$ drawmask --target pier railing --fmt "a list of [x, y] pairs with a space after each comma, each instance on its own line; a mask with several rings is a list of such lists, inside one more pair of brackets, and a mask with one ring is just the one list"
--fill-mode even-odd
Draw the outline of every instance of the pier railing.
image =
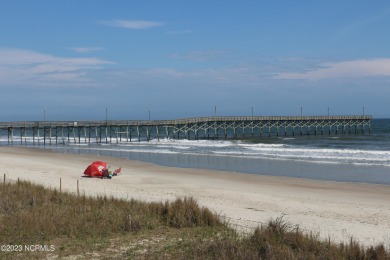
[[372, 120], [372, 115], [365, 115], [363, 116], [237, 116], [215, 117], [202, 117], [188, 118], [169, 120], [100, 120], [88, 121], [84, 120], [78, 121], [24, 121], [4, 122], [0, 122], [0, 128], [15, 127], [31, 127], [56, 126], [61, 127], [84, 126], [125, 125], [133, 126], [142, 125], [165, 125], [186, 124], [206, 122], [221, 122], [244, 121], [301, 121], [324, 120]]

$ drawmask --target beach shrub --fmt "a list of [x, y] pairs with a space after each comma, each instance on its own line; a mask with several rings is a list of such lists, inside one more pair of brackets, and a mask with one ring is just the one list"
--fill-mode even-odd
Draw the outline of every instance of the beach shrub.
[[179, 198], [172, 202], [158, 203], [146, 203], [133, 200], [128, 201], [105, 196], [91, 197], [77, 196], [51, 189], [47, 189], [42, 186], [23, 181], [13, 184], [0, 185], [3, 194], [0, 198], [0, 214], [2, 222], [0, 237], [5, 241], [11, 236], [15, 242], [33, 242], [50, 239], [60, 236], [76, 237], [81, 239], [85, 237], [100, 237], [107, 236], [112, 233], [129, 232], [135, 232], [152, 229], [162, 226], [167, 226], [175, 228], [222, 225], [217, 215], [205, 208], [201, 208], [193, 198]]
[[[111, 240], [119, 241], [121, 248], [125, 248], [123, 253], [119, 252], [115, 258], [195, 259], [390, 259], [390, 252], [383, 244], [366, 248], [352, 239], [347, 243], [334, 243], [329, 240], [321, 241], [318, 234], [306, 233], [279, 217], [255, 229], [252, 233], [245, 236], [237, 236], [237, 232], [226, 225], [217, 215], [206, 208], [200, 207], [194, 198], [189, 197], [179, 198], [173, 201], [147, 203], [134, 200], [123, 200], [105, 196], [94, 197], [78, 196], [22, 181], [0, 184], [0, 240], [4, 245], [33, 244], [45, 244], [54, 243], [60, 254], [65, 251], [64, 255], [78, 254], [87, 258], [100, 258], [90, 252], [113, 246]], [[21, 256], [12, 252], [0, 252], [0, 258], [9, 259], [46, 258], [44, 252], [29, 253]], [[111, 249], [103, 258], [113, 257]]]

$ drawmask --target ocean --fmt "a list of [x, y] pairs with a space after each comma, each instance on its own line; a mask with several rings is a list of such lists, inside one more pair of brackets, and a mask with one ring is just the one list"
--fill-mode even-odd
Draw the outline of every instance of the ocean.
[[[108, 144], [84, 143], [79, 144], [73, 143], [62, 145], [35, 145], [34, 147], [65, 153], [107, 155], [166, 166], [188, 168], [197, 168], [244, 173], [301, 178], [330, 181], [384, 184], [390, 185], [390, 119], [372, 119], [371, 133], [359, 134], [317, 135], [289, 136], [240, 140], [193, 140], [157, 139], [126, 142]], [[7, 136], [0, 136], [0, 145], [7, 145]], [[33, 145], [28, 143], [28, 147]]]

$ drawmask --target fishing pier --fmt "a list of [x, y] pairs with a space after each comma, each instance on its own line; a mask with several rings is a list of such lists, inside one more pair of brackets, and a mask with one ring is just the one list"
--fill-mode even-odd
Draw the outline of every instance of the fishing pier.
[[204, 139], [240, 139], [304, 135], [337, 135], [370, 133], [372, 116], [368, 115], [360, 116], [278, 116], [222, 117], [202, 117], [171, 120], [115, 120], [93, 121], [37, 121], [15, 122], [0, 122], [0, 137], [11, 145], [15, 144], [52, 145], [50, 144], [112, 143], [140, 141], [148, 141], [162, 138], [195, 140]]

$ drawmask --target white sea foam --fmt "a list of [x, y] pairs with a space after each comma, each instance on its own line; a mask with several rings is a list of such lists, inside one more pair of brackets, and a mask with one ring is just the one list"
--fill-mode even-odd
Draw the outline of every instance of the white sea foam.
[[178, 152], [173, 151], [166, 149], [126, 149], [120, 149], [120, 150], [113, 148], [97, 148], [93, 147], [95, 148], [81, 148], [82, 150], [101, 151], [107, 151], [124, 152], [128, 152], [147, 153], [152, 153], [169, 154], [177, 154]]
[[248, 151], [248, 155], [253, 155], [253, 151], [257, 152], [260, 155], [264, 155], [280, 157], [303, 158], [310, 158], [321, 159], [325, 160], [332, 159], [339, 161], [346, 160], [351, 160], [366, 161], [370, 160], [375, 161], [390, 161], [390, 151], [359, 150], [341, 149], [331, 149], [309, 148], [299, 148], [284, 146], [280, 147], [260, 146], [254, 146], [246, 145], [245, 147]]
[[[78, 139], [70, 138], [69, 143], [67, 138], [58, 138], [57, 141], [60, 146], [63, 142], [73, 147], [77, 147], [81, 149], [100, 150], [106, 150], [131, 153], [136, 153], [184, 154], [224, 156], [273, 159], [306, 161], [322, 163], [344, 163], [358, 165], [375, 165], [390, 166], [390, 151], [386, 150], [374, 150], [356, 148], [356, 149], [347, 148], [339, 141], [340, 137], [329, 137], [336, 142], [340, 142], [342, 148], [333, 147], [327, 148], [322, 148], [319, 146], [313, 146], [308, 143], [304, 145], [293, 145], [295, 138], [286, 138], [282, 139], [282, 143], [250, 143], [243, 141], [207, 140], [189, 140], [163, 139], [153, 139], [149, 141], [143, 139], [130, 142], [123, 140], [116, 143], [116, 139], [108, 140], [98, 144], [94, 143], [89, 144], [85, 143], [85, 139], [81, 138], [78, 144]], [[31, 145], [42, 144], [44, 140], [44, 137], [37, 138], [27, 137], [20, 138], [14, 137], [13, 144], [18, 145], [27, 143]], [[7, 144], [9, 140], [7, 136], [0, 136], [0, 142]], [[46, 137], [46, 144], [50, 143], [54, 145], [56, 141], [55, 137], [50, 139]]]

